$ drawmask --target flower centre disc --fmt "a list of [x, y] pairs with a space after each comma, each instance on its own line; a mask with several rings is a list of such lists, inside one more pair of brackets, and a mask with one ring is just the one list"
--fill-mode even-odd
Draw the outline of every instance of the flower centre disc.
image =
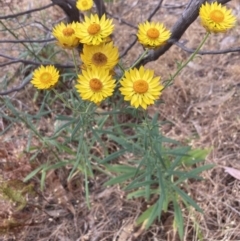
[[94, 35], [98, 33], [101, 29], [100, 25], [96, 23], [92, 23], [88, 28], [87, 30], [90, 35]]
[[101, 91], [102, 87], [103, 87], [102, 83], [99, 79], [95, 78], [94, 78], [90, 80], [90, 87], [92, 90], [92, 91], [96, 92]]
[[95, 53], [92, 58], [92, 62], [97, 66], [102, 66], [106, 64], [107, 62], [107, 58], [105, 54], [98, 52], [99, 53]]
[[150, 28], [147, 32], [147, 36], [152, 39], [157, 39], [158, 38], [160, 34], [158, 30], [155, 28]]
[[214, 10], [210, 13], [210, 17], [214, 22], [219, 23], [223, 21], [224, 19], [224, 13], [223, 15], [222, 11], [218, 10]]
[[148, 83], [144, 80], [138, 80], [133, 83], [133, 88], [136, 93], [143, 94], [147, 92], [148, 90]]
[[69, 27], [66, 28], [62, 30], [64, 31], [62, 31], [63, 35], [68, 37], [69, 36], [73, 35], [75, 33], [74, 29], [73, 29]]
[[52, 78], [51, 74], [47, 73], [42, 73], [40, 77], [41, 83], [42, 81], [45, 85], [46, 84], [50, 82]]
[[88, 1], [84, 0], [83, 2], [82, 0], [82, 5], [85, 7], [89, 6], [88, 5]]

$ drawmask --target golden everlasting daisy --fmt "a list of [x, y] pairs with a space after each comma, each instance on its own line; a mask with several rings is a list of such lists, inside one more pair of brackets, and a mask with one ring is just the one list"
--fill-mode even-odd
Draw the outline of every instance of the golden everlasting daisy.
[[79, 26], [77, 30], [76, 35], [80, 40], [81, 43], [91, 45], [98, 45], [106, 40], [106, 39], [113, 31], [114, 27], [112, 23], [112, 20], [106, 18], [105, 13], [100, 20], [97, 14], [93, 15], [91, 14], [90, 18], [86, 16], [85, 17], [85, 21], [79, 24]]
[[216, 2], [209, 4], [211, 3], [206, 2], [204, 6], [204, 4], [200, 7], [200, 11], [199, 14], [201, 20], [201, 24], [205, 27], [208, 32], [218, 33], [219, 32], [224, 32], [231, 28], [235, 26], [236, 21], [236, 17], [232, 14], [232, 11], [227, 9], [226, 7], [221, 5]]
[[83, 50], [83, 54], [81, 54], [81, 59], [87, 68], [88, 67], [92, 67], [93, 65], [97, 67], [101, 67], [107, 69], [111, 69], [118, 63], [119, 55], [118, 48], [114, 47], [112, 42], [108, 42], [110, 43], [101, 43], [103, 44], [92, 46], [94, 45], [84, 45]]
[[60, 46], [64, 48], [69, 48], [69, 49], [77, 47], [79, 43], [79, 39], [77, 38], [75, 34], [77, 27], [80, 23], [76, 22], [74, 22], [67, 24], [61, 23], [55, 26], [53, 30], [53, 36], [57, 39]]
[[83, 70], [81, 75], [78, 75], [78, 84], [75, 86], [80, 95], [83, 100], [88, 100], [94, 102], [95, 104], [99, 104], [102, 101], [108, 97], [112, 95], [115, 87], [115, 80], [113, 80], [111, 75], [109, 74], [109, 70], [104, 69], [102, 68], [98, 68], [94, 66], [93, 65], [91, 69]]
[[38, 89], [49, 89], [55, 85], [58, 82], [59, 78], [59, 72], [54, 66], [50, 65], [48, 66], [41, 66], [33, 72], [33, 77], [31, 81], [32, 84]]
[[80, 11], [84, 11], [89, 10], [93, 7], [93, 0], [78, 0], [76, 4], [76, 6]]
[[138, 40], [140, 43], [146, 47], [154, 48], [155, 47], [159, 47], [166, 43], [167, 40], [169, 39], [171, 35], [170, 31], [165, 28], [163, 24], [159, 23], [149, 22], [147, 21], [144, 23], [139, 24], [138, 29], [138, 35], [137, 33]]
[[140, 106], [145, 109], [146, 109], [148, 105], [154, 104], [154, 101], [159, 98], [160, 95], [163, 88], [159, 81], [160, 81], [160, 77], [154, 77], [154, 71], [152, 70], [145, 70], [143, 66], [142, 65], [138, 71], [136, 68], [130, 70], [126, 72], [124, 78], [119, 82], [122, 86], [120, 89], [121, 94], [124, 96], [124, 100], [129, 101], [132, 106], [136, 108]]

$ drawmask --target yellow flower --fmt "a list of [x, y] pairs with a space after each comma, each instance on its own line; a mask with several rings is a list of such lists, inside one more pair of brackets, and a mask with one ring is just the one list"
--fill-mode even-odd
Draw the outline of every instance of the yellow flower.
[[85, 17], [85, 21], [79, 24], [79, 26], [77, 30], [76, 35], [80, 40], [81, 43], [91, 45], [98, 45], [103, 42], [104, 42], [107, 37], [113, 32], [114, 27], [112, 23], [112, 20], [106, 18], [105, 13], [100, 20], [97, 14], [93, 15], [91, 14], [90, 18], [86, 16]]
[[139, 42], [146, 47], [154, 48], [155, 47], [159, 47], [166, 43], [166, 41], [170, 38], [171, 34], [170, 31], [165, 28], [163, 24], [159, 23], [149, 22], [147, 21], [144, 23], [139, 24], [138, 29], [137, 37]]
[[80, 95], [83, 100], [88, 100], [94, 102], [95, 104], [99, 104], [102, 101], [108, 97], [112, 95], [115, 87], [115, 80], [113, 80], [111, 75], [109, 74], [109, 70], [104, 69], [102, 68], [98, 68], [94, 66], [93, 65], [91, 69], [82, 70], [82, 74], [78, 76], [78, 84], [75, 86]]
[[130, 70], [126, 72], [124, 77], [120, 82], [121, 86], [120, 91], [126, 101], [130, 101], [130, 103], [133, 107], [137, 108], [140, 106], [145, 109], [146, 109], [148, 105], [154, 104], [154, 101], [159, 98], [160, 95], [163, 88], [159, 81], [160, 81], [160, 77], [154, 77], [154, 71], [152, 70], [145, 70], [143, 66], [142, 65], [138, 71], [136, 68]]
[[110, 43], [101, 43], [103, 44], [92, 46], [94, 45], [84, 45], [83, 50], [83, 54], [81, 54], [81, 59], [86, 66], [87, 67], [92, 67], [93, 65], [97, 67], [101, 67], [107, 69], [111, 69], [118, 63], [119, 53], [117, 48], [113, 46], [113, 42], [108, 42]]
[[64, 48], [69, 48], [69, 49], [77, 47], [79, 43], [79, 39], [77, 38], [75, 34], [77, 26], [81, 23], [75, 22], [74, 22], [67, 24], [61, 23], [55, 26], [53, 30], [53, 36], [57, 39], [60, 46]]
[[215, 2], [210, 4], [211, 3], [206, 2], [204, 6], [204, 3], [200, 8], [199, 15], [201, 20], [201, 24], [205, 27], [208, 32], [218, 33], [219, 32], [224, 32], [231, 28], [235, 26], [236, 21], [236, 17], [233, 15], [231, 10], [229, 10], [224, 6], [223, 6], [219, 3]]
[[50, 65], [48, 66], [41, 66], [33, 72], [33, 77], [31, 81], [32, 84], [38, 89], [49, 89], [55, 85], [58, 82], [59, 78], [59, 72], [54, 66]]
[[89, 10], [93, 7], [93, 0], [78, 0], [76, 4], [76, 6], [80, 11], [84, 11]]

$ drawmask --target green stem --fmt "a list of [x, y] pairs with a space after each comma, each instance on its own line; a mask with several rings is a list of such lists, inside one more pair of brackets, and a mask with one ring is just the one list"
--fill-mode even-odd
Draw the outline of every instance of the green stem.
[[117, 65], [121, 70], [124, 74], [125, 70], [122, 66], [122, 65], [118, 63]]
[[192, 54], [186, 62], [180, 66], [173, 76], [168, 80], [166, 82], [164, 89], [171, 85], [176, 76], [181, 72], [181, 70], [187, 66], [189, 62], [191, 62], [199, 51], [206, 41], [210, 34], [208, 31], [202, 41], [197, 48]]
[[71, 109], [72, 109], [72, 108], [60, 94], [53, 88], [52, 90], [57, 97], [63, 102], [65, 106]]
[[147, 54], [148, 53], [148, 49], [146, 49], [143, 53], [136, 61], [129, 69], [131, 69], [135, 67]]
[[91, 208], [89, 194], [89, 189], [88, 182], [89, 184], [87, 173], [86, 166], [84, 169], [84, 177], [85, 181], [84, 179], [85, 185], [85, 189], [86, 195], [85, 193], [86, 201], [86, 202], [89, 210]]
[[78, 75], [78, 70], [76, 60], [74, 53], [74, 49], [72, 49], [72, 56], [74, 63], [75, 67], [76, 75]]

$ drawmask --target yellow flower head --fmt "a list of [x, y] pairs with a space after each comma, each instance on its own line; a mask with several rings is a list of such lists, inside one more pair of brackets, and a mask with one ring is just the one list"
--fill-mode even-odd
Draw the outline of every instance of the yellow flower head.
[[76, 6], [80, 11], [84, 11], [89, 10], [93, 7], [93, 0], [78, 0], [76, 4]]
[[110, 43], [101, 43], [103, 44], [92, 46], [94, 45], [84, 45], [83, 50], [83, 54], [81, 54], [81, 59], [87, 68], [88, 67], [92, 67], [93, 65], [97, 67], [101, 67], [107, 69], [111, 69], [118, 63], [119, 55], [118, 48], [114, 47], [112, 42], [108, 42]]
[[121, 86], [120, 91], [126, 101], [130, 101], [130, 103], [133, 107], [137, 108], [140, 106], [145, 109], [146, 109], [148, 105], [154, 104], [154, 101], [159, 98], [160, 95], [163, 88], [159, 81], [160, 81], [160, 77], [154, 77], [154, 71], [152, 70], [145, 70], [143, 66], [141, 66], [139, 70], [135, 68], [125, 72], [125, 76], [123, 78], [120, 82]]
[[75, 86], [80, 95], [83, 100], [88, 100], [94, 102], [95, 104], [99, 104], [102, 101], [108, 97], [112, 95], [115, 87], [115, 80], [113, 80], [111, 75], [109, 74], [109, 70], [104, 69], [102, 68], [98, 68], [94, 66], [93, 65], [91, 69], [82, 70], [82, 74], [78, 76], [78, 84]]
[[113, 31], [114, 27], [112, 23], [112, 20], [106, 18], [105, 13], [100, 20], [97, 14], [93, 15], [91, 14], [90, 18], [86, 16], [85, 17], [85, 21], [79, 24], [79, 26], [77, 30], [76, 35], [80, 40], [81, 43], [91, 45], [98, 45], [106, 40], [106, 39]]
[[229, 10], [224, 6], [223, 6], [219, 3], [215, 2], [210, 4], [211, 3], [206, 2], [204, 6], [204, 3], [200, 8], [200, 10], [199, 15], [201, 20], [201, 24], [205, 27], [208, 32], [218, 33], [219, 32], [224, 32], [231, 28], [235, 26], [236, 21], [236, 17], [233, 15], [231, 10]]
[[155, 47], [159, 47], [166, 43], [166, 41], [170, 38], [171, 34], [170, 31], [165, 28], [163, 24], [159, 23], [149, 22], [147, 21], [144, 23], [139, 24], [138, 29], [137, 37], [139, 42], [146, 47], [155, 48]]
[[79, 39], [75, 35], [77, 27], [80, 23], [74, 22], [67, 24], [61, 23], [55, 26], [53, 30], [53, 36], [57, 39], [60, 46], [64, 48], [69, 48], [69, 49], [77, 47], [79, 43]]
[[55, 85], [58, 82], [59, 78], [59, 72], [54, 66], [50, 65], [48, 66], [41, 66], [33, 72], [33, 77], [31, 81], [32, 84], [38, 89], [49, 89]]

